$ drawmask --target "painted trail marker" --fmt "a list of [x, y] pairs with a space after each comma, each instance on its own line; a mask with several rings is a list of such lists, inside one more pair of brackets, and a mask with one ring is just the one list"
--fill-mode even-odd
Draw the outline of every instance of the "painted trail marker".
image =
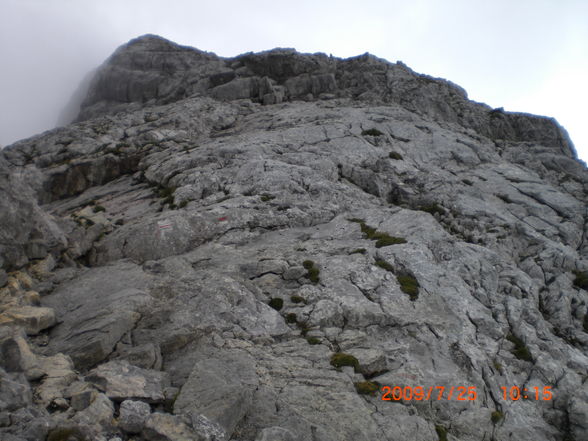
[[174, 230], [173, 229], [173, 224], [170, 220], [166, 219], [159, 221], [157, 221], [158, 231], [161, 237], [165, 239], [165, 236], [166, 232]]

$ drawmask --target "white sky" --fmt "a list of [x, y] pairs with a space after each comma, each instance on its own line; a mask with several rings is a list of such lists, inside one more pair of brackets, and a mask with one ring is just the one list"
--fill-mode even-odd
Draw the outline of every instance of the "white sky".
[[0, 0], [0, 144], [4, 145], [53, 127], [61, 111], [85, 74], [103, 61], [120, 45], [132, 38], [147, 33], [158, 34], [173, 41], [225, 56], [280, 47], [293, 47], [302, 52], [326, 52], [342, 58], [369, 52], [393, 62], [401, 60], [415, 71], [449, 79], [466, 89], [471, 99], [509, 110], [553, 116], [567, 129], [581, 158], [588, 161], [588, 135], [586, 106], [588, 102], [588, 0], [375, 0], [351, 1], [345, 0], [251, 1], [127, 0]]

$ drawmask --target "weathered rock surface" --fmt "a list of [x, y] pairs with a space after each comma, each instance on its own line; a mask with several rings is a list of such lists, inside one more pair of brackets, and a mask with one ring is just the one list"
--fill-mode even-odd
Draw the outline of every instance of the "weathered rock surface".
[[259, 383], [255, 370], [255, 362], [247, 353], [240, 351], [224, 351], [219, 354], [211, 354], [203, 360], [197, 362], [174, 404], [174, 414], [195, 413], [203, 415], [212, 421], [220, 425], [229, 436], [234, 432], [236, 426], [250, 410], [254, 393]]
[[167, 374], [160, 371], [153, 371], [136, 367], [125, 361], [120, 361], [116, 360], [103, 364], [89, 372], [85, 379], [95, 385], [101, 390], [111, 399], [119, 402], [128, 399], [143, 399], [155, 403], [164, 401], [164, 389], [168, 384]]
[[142, 309], [151, 299], [143, 289], [149, 285], [149, 277], [136, 265], [128, 262], [116, 267], [103, 267], [88, 271], [71, 281], [63, 283], [44, 303], [59, 312], [60, 325], [51, 331], [50, 349], [69, 354], [78, 368], [88, 368], [105, 359], [114, 349], [116, 345], [135, 325], [140, 318]]
[[[464, 90], [447, 81], [417, 74], [401, 63], [392, 64], [367, 54], [344, 60], [280, 49], [226, 59], [148, 35], [123, 45], [96, 73], [76, 123], [14, 144], [0, 153], [0, 322], [0, 439], [91, 439], [269, 441], [489, 440], [552, 441], [588, 439], [588, 249], [587, 232], [588, 173], [563, 130], [553, 119], [505, 112], [468, 100]], [[381, 386], [412, 388], [414, 397], [385, 402]], [[506, 399], [513, 387], [526, 388], [527, 399]], [[475, 388], [476, 396], [464, 394], [458, 387]]]

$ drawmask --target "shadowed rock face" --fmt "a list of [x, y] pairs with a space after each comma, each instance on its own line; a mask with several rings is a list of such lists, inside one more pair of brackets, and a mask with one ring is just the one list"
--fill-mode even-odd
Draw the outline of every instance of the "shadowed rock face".
[[[226, 59], [148, 35], [120, 47], [96, 73], [77, 123], [14, 144], [0, 153], [0, 439], [109, 439], [115, 434], [140, 440], [367, 440], [494, 439], [541, 440], [588, 439], [588, 310], [587, 173], [566, 134], [553, 119], [505, 112], [469, 101], [464, 90], [446, 81], [416, 74], [401, 63], [392, 64], [368, 54], [344, 60], [280, 49]], [[383, 401], [379, 386], [423, 387], [425, 400]], [[527, 400], [503, 398], [513, 386], [527, 389]], [[459, 401], [460, 386], [475, 388], [476, 399]]]

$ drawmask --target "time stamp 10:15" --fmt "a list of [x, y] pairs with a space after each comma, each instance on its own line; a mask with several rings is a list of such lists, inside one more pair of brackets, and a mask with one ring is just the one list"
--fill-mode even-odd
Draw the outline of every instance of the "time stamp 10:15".
[[[439, 400], [474, 401], [477, 399], [477, 394], [476, 387], [454, 386], [450, 387], [438, 386], [431, 386], [427, 387], [419, 386], [414, 387], [410, 386], [400, 387], [382, 386], [381, 389], [382, 394], [381, 399], [384, 401], [418, 401]], [[502, 396], [505, 401], [516, 401], [521, 399], [525, 400], [548, 401], [552, 400], [553, 396], [551, 386], [522, 388], [515, 386], [509, 387], [501, 387], [502, 392]]]

